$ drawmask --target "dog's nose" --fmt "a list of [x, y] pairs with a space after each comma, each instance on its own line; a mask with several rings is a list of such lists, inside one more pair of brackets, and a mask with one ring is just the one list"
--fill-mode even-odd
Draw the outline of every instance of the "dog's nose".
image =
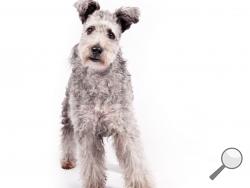
[[93, 46], [91, 50], [93, 55], [100, 55], [101, 54], [103, 50], [100, 45], [97, 45]]

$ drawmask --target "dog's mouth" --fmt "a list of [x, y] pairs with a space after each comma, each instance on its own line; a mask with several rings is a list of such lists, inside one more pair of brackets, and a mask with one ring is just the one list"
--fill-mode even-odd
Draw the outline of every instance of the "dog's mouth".
[[90, 56], [89, 59], [90, 60], [94, 62], [101, 62], [101, 58], [99, 57], [94, 57]]

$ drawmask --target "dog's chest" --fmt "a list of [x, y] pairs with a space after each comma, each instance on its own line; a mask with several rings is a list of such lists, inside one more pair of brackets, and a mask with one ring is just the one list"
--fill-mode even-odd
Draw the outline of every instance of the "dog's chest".
[[116, 80], [112, 77], [101, 77], [95, 76], [97, 77], [89, 77], [82, 79], [79, 80], [75, 82], [74, 96], [77, 97], [79, 103], [83, 105], [90, 105], [94, 108], [98, 110], [101, 110], [107, 106], [113, 105], [121, 102], [123, 97], [123, 88], [122, 83], [123, 82], [118, 79]]

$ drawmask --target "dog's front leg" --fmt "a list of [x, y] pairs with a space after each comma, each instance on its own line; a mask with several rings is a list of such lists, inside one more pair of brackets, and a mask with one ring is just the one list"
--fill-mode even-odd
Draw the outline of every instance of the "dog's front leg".
[[125, 180], [125, 184], [126, 188], [152, 188], [152, 184], [151, 179], [147, 171], [143, 160], [143, 156], [141, 146], [139, 139], [139, 136], [136, 129], [133, 129], [133, 132], [125, 131], [127, 132], [118, 133], [114, 135], [114, 145], [119, 163], [123, 171]]
[[83, 187], [86, 188], [103, 188], [105, 187], [106, 177], [105, 172], [104, 151], [103, 140], [97, 137], [91, 133], [87, 133], [78, 138], [79, 146], [79, 157], [81, 172], [81, 174], [83, 182]]
[[76, 156], [75, 158], [76, 153], [75, 152], [76, 148], [76, 144], [74, 138], [74, 129], [70, 118], [69, 111], [69, 89], [66, 90], [66, 95], [62, 105], [63, 106], [62, 113], [63, 120], [62, 121], [63, 126], [61, 130], [62, 134], [61, 140], [62, 154], [61, 163], [61, 167], [64, 169], [71, 169], [75, 167], [76, 165]]

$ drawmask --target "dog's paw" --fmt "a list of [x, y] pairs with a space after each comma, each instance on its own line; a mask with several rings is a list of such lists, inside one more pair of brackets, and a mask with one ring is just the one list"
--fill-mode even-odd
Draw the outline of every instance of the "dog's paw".
[[76, 167], [76, 162], [74, 161], [66, 160], [62, 160], [61, 163], [61, 168], [67, 170], [72, 169]]

